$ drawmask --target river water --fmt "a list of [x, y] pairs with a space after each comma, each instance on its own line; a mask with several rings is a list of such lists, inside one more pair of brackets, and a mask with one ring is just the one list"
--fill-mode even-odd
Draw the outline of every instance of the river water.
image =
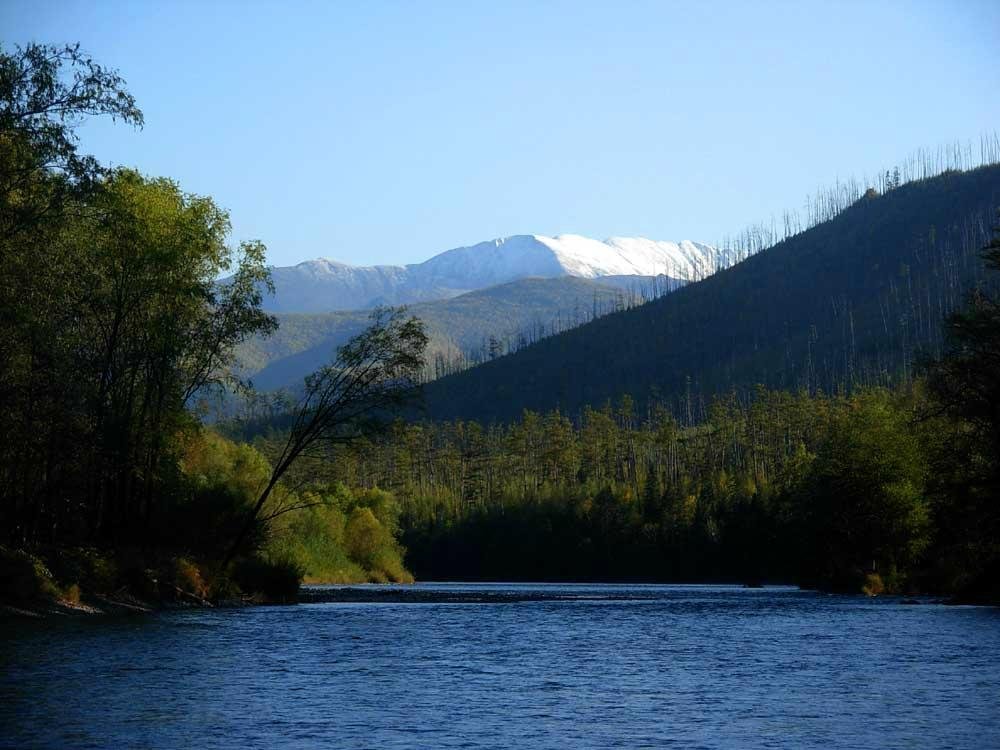
[[[702, 747], [707, 748], [1000, 748], [1000, 610], [824, 595], [787, 588], [745, 589], [719, 586], [471, 585], [420, 584], [415, 588], [426, 600], [395, 602], [379, 589], [379, 601], [332, 602], [232, 610], [187, 610], [135, 618], [93, 618], [0, 625], [0, 746], [15, 748], [452, 748]], [[459, 601], [435, 601], [443, 591]], [[482, 601], [484, 591], [506, 598]]]

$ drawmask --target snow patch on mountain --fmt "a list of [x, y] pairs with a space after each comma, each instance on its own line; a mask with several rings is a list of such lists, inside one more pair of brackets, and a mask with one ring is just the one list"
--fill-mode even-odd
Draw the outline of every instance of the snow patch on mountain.
[[709, 245], [687, 241], [676, 242], [651, 240], [639, 237], [613, 237], [603, 241], [572, 234], [554, 236], [517, 235], [449, 250], [420, 263], [403, 266], [353, 266], [324, 258], [272, 270], [277, 295], [266, 300], [265, 305], [269, 310], [291, 312], [311, 312], [365, 308], [380, 304], [402, 304], [450, 297], [522, 278], [572, 276], [581, 278], [666, 276], [681, 281], [697, 281], [729, 264], [717, 249]]

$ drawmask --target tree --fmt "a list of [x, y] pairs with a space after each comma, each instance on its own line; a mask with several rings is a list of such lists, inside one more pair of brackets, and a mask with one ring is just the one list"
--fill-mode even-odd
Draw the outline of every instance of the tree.
[[32, 43], [9, 54], [0, 47], [0, 243], [4, 244], [37, 226], [40, 221], [54, 217], [93, 186], [106, 172], [93, 157], [79, 155], [76, 128], [86, 116], [108, 116], [138, 127], [143, 125], [143, 116], [131, 94], [125, 89], [125, 81], [116, 71], [108, 70], [80, 51], [79, 45], [52, 46]]
[[335, 361], [322, 367], [306, 379], [304, 391], [292, 409], [290, 417], [291, 426], [284, 444], [275, 461], [269, 479], [262, 489], [243, 527], [224, 558], [223, 567], [238, 553], [279, 481], [299, 458], [325, 445], [351, 443], [380, 431], [389, 423], [387, 417], [416, 394], [424, 364], [424, 353], [428, 340], [422, 321], [414, 317], [406, 318], [404, 308], [378, 308], [371, 315], [369, 328], [338, 349]]
[[[79, 370], [81, 345], [79, 322], [87, 290], [81, 278], [88, 265], [75, 255], [87, 235], [82, 223], [89, 218], [91, 230], [98, 225], [91, 200], [107, 174], [92, 157], [79, 155], [75, 130], [85, 117], [105, 115], [141, 127], [142, 115], [120, 77], [81, 53], [78, 46], [31, 45], [8, 52], [0, 48], [0, 265], [0, 415], [6, 427], [0, 441], [0, 512], [4, 535], [24, 542], [47, 525], [49, 535], [66, 531], [68, 516], [80, 515], [82, 471], [90, 444], [80, 438], [89, 434], [93, 424], [87, 409], [89, 379]], [[61, 494], [58, 513], [51, 502]]]
[[[196, 395], [230, 380], [235, 346], [249, 336], [272, 332], [276, 321], [260, 309], [262, 291], [270, 284], [261, 243], [245, 243], [235, 251], [228, 246], [229, 216], [209, 199], [184, 193], [170, 180], [146, 178], [131, 170], [118, 170], [99, 179], [77, 212], [64, 214], [37, 255], [17, 255], [27, 273], [14, 289], [4, 288], [4, 333], [0, 347], [7, 356], [0, 367], [0, 413], [7, 428], [0, 440], [0, 497], [6, 532], [21, 540], [55, 539], [112, 543], [124, 536], [143, 537], [166, 500], [165, 489], [176, 472], [176, 439], [194, 425], [187, 408]], [[234, 272], [228, 282], [217, 282], [224, 272]]]
[[[972, 291], [965, 308], [951, 315], [946, 322], [947, 349], [939, 359], [925, 362], [930, 400], [926, 416], [931, 420], [942, 417], [948, 422], [939, 432], [947, 432], [947, 438], [938, 440], [935, 455], [935, 481], [938, 496], [937, 513], [941, 530], [939, 542], [952, 573], [945, 574], [960, 580], [947, 582], [976, 599], [997, 601], [1000, 597], [996, 582], [1000, 573], [1000, 298], [995, 287], [980, 285]], [[992, 241], [982, 250], [987, 269], [1000, 272], [1000, 229], [994, 228]]]
[[928, 543], [928, 515], [924, 496], [925, 464], [917, 438], [904, 410], [893, 404], [889, 395], [882, 391], [871, 391], [852, 397], [834, 417], [827, 436], [820, 446], [807, 481], [809, 504], [806, 508], [814, 558], [811, 565], [815, 581], [828, 587], [859, 590], [866, 572], [877, 572], [891, 588], [902, 583], [911, 566]]
[[[928, 363], [930, 388], [939, 407], [948, 414], [969, 424], [974, 432], [978, 441], [985, 441], [985, 447], [992, 456], [1000, 456], [1000, 295], [981, 284], [971, 292], [966, 308], [950, 315], [945, 324], [949, 347], [940, 359]], [[1000, 225], [993, 229], [992, 241], [983, 249], [983, 256], [987, 269], [1000, 272]]]

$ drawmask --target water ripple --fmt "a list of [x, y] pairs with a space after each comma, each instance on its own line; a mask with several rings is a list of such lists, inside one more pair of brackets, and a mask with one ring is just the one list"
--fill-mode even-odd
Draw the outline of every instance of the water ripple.
[[417, 599], [394, 601], [379, 588], [378, 599], [230, 611], [185, 611], [138, 619], [5, 624], [0, 632], [0, 748], [315, 748], [493, 748], [675, 747], [692, 748], [1000, 748], [1000, 612], [991, 609], [901, 605], [898, 601], [826, 596], [789, 589], [746, 590], [730, 587], [496, 585], [473, 587], [454, 584], [416, 586]]

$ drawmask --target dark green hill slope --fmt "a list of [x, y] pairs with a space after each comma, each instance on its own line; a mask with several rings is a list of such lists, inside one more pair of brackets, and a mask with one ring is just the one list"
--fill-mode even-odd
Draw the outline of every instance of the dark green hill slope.
[[[428, 363], [431, 376], [463, 367], [466, 361], [490, 358], [490, 339], [494, 342], [493, 355], [515, 349], [556, 330], [564, 330], [633, 302], [646, 286], [663, 291], [667, 285], [678, 286], [673, 280], [631, 279], [629, 288], [572, 277], [528, 278], [444, 300], [411, 305], [408, 311], [424, 320], [430, 337]], [[336, 348], [366, 327], [370, 310], [315, 314], [278, 314], [279, 329], [272, 337], [246, 342], [239, 354], [246, 373], [260, 390], [297, 385], [309, 373], [330, 360]]]
[[870, 193], [835, 217], [709, 278], [637, 308], [609, 315], [509, 355], [430, 384], [426, 391], [427, 415], [433, 418], [510, 419], [525, 409], [546, 410], [557, 407], [571, 414], [583, 407], [630, 393], [641, 407], [653, 400], [664, 400], [682, 416], [698, 417], [714, 393], [751, 388], [758, 383], [777, 388], [834, 389], [847, 383], [884, 383], [909, 374], [915, 354], [921, 347], [933, 352], [940, 346], [942, 317], [961, 303], [968, 286], [984, 276], [979, 254], [1000, 201], [1000, 167], [990, 166], [909, 183], [881, 195]]

